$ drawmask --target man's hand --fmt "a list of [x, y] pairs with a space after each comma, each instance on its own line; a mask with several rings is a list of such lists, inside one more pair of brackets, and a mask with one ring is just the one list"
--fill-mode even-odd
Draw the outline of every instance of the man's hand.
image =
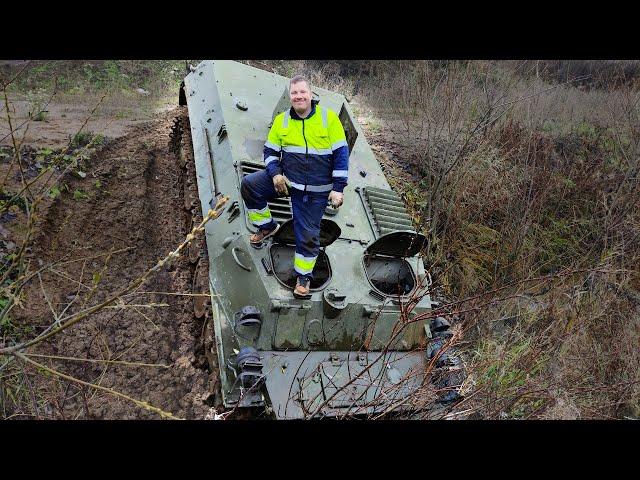
[[278, 174], [273, 177], [273, 182], [275, 189], [279, 195], [288, 195], [287, 180], [285, 176], [280, 174]]
[[343, 198], [344, 196], [342, 192], [331, 191], [329, 195], [329, 200], [334, 208], [336, 208], [340, 207], [343, 203]]

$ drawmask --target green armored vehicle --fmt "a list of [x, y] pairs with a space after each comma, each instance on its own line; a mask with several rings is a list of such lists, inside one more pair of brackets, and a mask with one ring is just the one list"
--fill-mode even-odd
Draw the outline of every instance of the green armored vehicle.
[[448, 331], [448, 323], [441, 318], [434, 324], [429, 314], [433, 303], [429, 295], [430, 279], [418, 254], [426, 242], [423, 235], [416, 233], [401, 199], [391, 189], [344, 96], [312, 86], [315, 99], [340, 115], [349, 146], [349, 176], [343, 204], [338, 210], [328, 206], [322, 222], [321, 245], [309, 299], [295, 299], [292, 293], [296, 278], [293, 271], [294, 239], [290, 199], [280, 198], [268, 203], [273, 216], [281, 225], [279, 232], [257, 249], [247, 239], [256, 229], [249, 223], [239, 189], [242, 177], [264, 168], [263, 147], [273, 118], [289, 107], [288, 78], [232, 61], [203, 61], [186, 76], [181, 92], [181, 104], [187, 104], [200, 204], [204, 216], [222, 195], [230, 197], [221, 216], [205, 226], [215, 344], [208, 353], [219, 374], [224, 407], [261, 407], [279, 419], [316, 418], [325, 416], [374, 415], [401, 410], [419, 410], [433, 400], [433, 387], [427, 372], [430, 359], [427, 349], [435, 332]]

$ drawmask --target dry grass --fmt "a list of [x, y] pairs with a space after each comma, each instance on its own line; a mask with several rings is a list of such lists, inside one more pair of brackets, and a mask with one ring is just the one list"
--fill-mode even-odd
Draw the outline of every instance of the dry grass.
[[[598, 72], [596, 64], [568, 67], [569, 76], [540, 74], [528, 62], [395, 62], [325, 62], [317, 82], [321, 85], [357, 87], [360, 112], [372, 111], [367, 127], [370, 139], [384, 155], [395, 159], [403, 181], [389, 180], [402, 192], [431, 242], [428, 257], [438, 289], [447, 297], [462, 299], [481, 294], [482, 302], [461, 317], [466, 333], [471, 399], [460, 406], [486, 418], [611, 418], [638, 417], [640, 410], [640, 317], [639, 313], [640, 213], [636, 207], [640, 202], [640, 119], [638, 108], [640, 93], [631, 81], [622, 81], [613, 75], [614, 64], [603, 64], [609, 71]], [[627, 70], [626, 79], [634, 79], [631, 65], [616, 66]], [[545, 277], [543, 281], [527, 282], [534, 277]]]

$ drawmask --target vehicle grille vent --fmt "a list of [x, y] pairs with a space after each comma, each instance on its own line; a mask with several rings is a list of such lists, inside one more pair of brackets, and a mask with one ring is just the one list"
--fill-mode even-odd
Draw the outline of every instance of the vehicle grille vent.
[[[292, 218], [292, 213], [290, 199], [288, 198], [279, 198], [267, 203], [275, 221], [282, 223]], [[254, 163], [241, 162], [241, 175], [244, 177], [252, 173], [265, 169], [266, 166]]]
[[375, 233], [377, 238], [383, 235], [394, 231], [405, 230], [414, 230], [412, 219], [406, 210], [403, 201], [394, 191], [372, 187], [365, 187], [361, 189], [363, 203], [369, 217], [371, 225]]

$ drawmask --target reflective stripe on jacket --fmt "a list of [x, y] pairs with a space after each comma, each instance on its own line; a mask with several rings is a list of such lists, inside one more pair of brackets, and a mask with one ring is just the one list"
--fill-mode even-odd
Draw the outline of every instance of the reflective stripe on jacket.
[[293, 188], [314, 192], [327, 192], [331, 190], [342, 192], [348, 181], [348, 163], [349, 153], [344, 130], [337, 114], [332, 110], [322, 107], [312, 100], [312, 110], [304, 120], [297, 116], [293, 107], [275, 117], [264, 147], [264, 159], [267, 170], [272, 177], [283, 173], [289, 180]]

